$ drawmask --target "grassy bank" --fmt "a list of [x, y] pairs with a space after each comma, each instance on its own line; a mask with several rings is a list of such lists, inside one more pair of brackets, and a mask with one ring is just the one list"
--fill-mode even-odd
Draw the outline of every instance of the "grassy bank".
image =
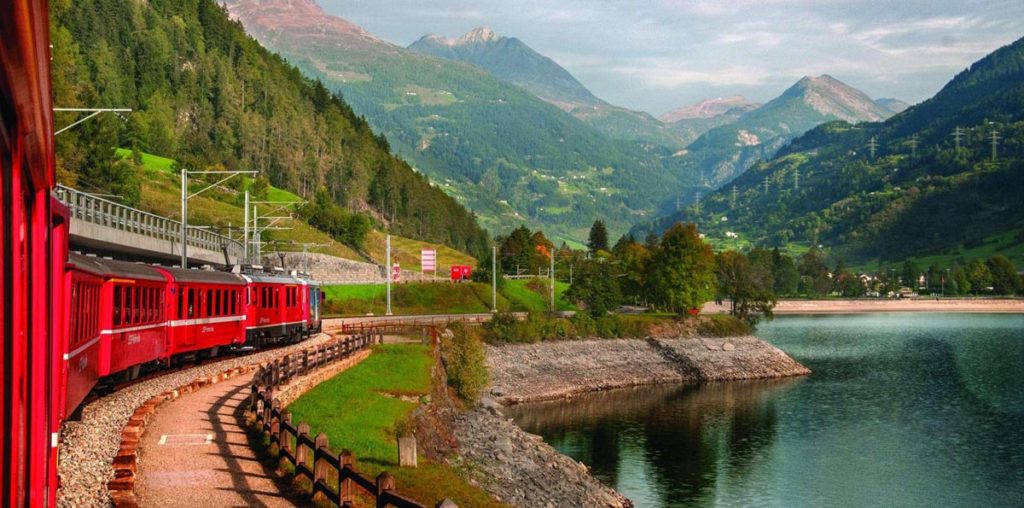
[[[448, 313], [485, 313], [491, 310], [491, 285], [478, 283], [408, 283], [395, 285], [392, 289], [392, 312], [399, 315]], [[386, 288], [384, 284], [329, 285], [324, 288], [327, 299], [326, 308], [328, 315], [341, 316], [352, 316], [369, 314], [382, 315], [386, 310]], [[504, 289], [499, 293], [497, 300], [499, 310], [543, 312], [548, 310], [548, 282], [538, 280], [506, 281]], [[558, 310], [577, 310], [574, 306], [565, 299], [564, 293], [568, 288], [568, 283], [556, 282], [556, 305]]]
[[374, 476], [386, 470], [395, 476], [401, 493], [429, 506], [448, 496], [460, 506], [501, 506], [480, 489], [467, 483], [454, 471], [447, 467], [421, 458], [418, 468], [399, 468], [397, 464], [397, 449], [393, 429], [415, 409], [417, 403], [400, 400], [397, 396], [415, 397], [424, 396], [430, 391], [430, 372], [433, 362], [429, 347], [417, 345], [381, 345], [364, 361], [309, 391], [289, 406], [294, 420], [307, 422], [315, 432], [325, 432], [334, 450], [349, 449], [357, 456], [357, 467], [363, 473]]
[[[485, 313], [490, 311], [492, 298], [490, 285], [476, 283], [415, 283], [397, 284], [392, 287], [392, 310], [394, 314], [403, 315], [449, 313]], [[382, 284], [348, 285], [325, 286], [326, 302], [325, 308], [328, 315], [339, 316], [353, 316], [370, 314], [383, 315], [386, 310], [386, 286]], [[503, 295], [498, 295], [498, 308], [504, 310], [511, 308], [509, 302]]]
[[[546, 279], [531, 279], [529, 280], [506, 280], [502, 293], [510, 302], [512, 311], [534, 311], [541, 312], [549, 309], [550, 282]], [[569, 287], [569, 283], [556, 280], [555, 285], [556, 310], [577, 310], [566, 298], [564, 294]]]

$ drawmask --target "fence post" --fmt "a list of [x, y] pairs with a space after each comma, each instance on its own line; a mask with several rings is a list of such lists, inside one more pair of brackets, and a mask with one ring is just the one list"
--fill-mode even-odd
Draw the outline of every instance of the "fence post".
[[304, 438], [308, 438], [308, 436], [310, 429], [309, 425], [302, 421], [297, 428], [298, 433], [297, 437], [296, 456], [296, 466], [299, 464], [303, 464], [308, 466], [309, 448], [303, 445]]
[[281, 452], [280, 455], [285, 455], [285, 451], [294, 458], [294, 452], [288, 427], [291, 425], [292, 419], [291, 415], [289, 411], [283, 411], [282, 418], [284, 425], [280, 425], [279, 438], [279, 448]]
[[355, 471], [356, 467], [356, 458], [350, 450], [344, 449], [339, 456], [339, 463], [341, 466], [341, 470], [339, 470], [339, 491], [341, 503], [350, 502], [354, 502], [355, 486], [353, 480], [343, 472], [346, 467], [350, 467], [351, 471]]
[[376, 504], [377, 508], [384, 508], [388, 505], [382, 495], [387, 491], [394, 491], [396, 487], [396, 482], [394, 477], [389, 473], [385, 471], [376, 477], [376, 485], [377, 489], [376, 496]]
[[[314, 492], [316, 492], [316, 484], [320, 482], [326, 483], [328, 468], [327, 462], [320, 457], [327, 455], [331, 455], [329, 448], [328, 438], [323, 432], [319, 432], [314, 441], [315, 445], [314, 460], [314, 476], [313, 480], [314, 486]], [[314, 499], [320, 496], [315, 495]]]
[[[272, 445], [274, 439], [279, 438], [280, 434], [280, 419], [276, 416], [272, 416], [270, 422], [270, 440]], [[280, 441], [278, 444], [278, 456], [282, 455], [280, 454]]]
[[263, 398], [263, 420], [264, 430], [269, 423], [272, 413], [272, 409], [273, 399], [270, 390], [265, 390]]

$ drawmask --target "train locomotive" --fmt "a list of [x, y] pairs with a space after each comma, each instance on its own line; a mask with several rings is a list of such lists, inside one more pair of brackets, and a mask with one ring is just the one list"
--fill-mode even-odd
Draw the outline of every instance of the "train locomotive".
[[55, 185], [54, 133], [50, 83], [49, 21], [45, 0], [7, 0], [0, 2], [0, 203], [4, 219], [0, 224], [0, 325], [3, 329], [0, 350], [0, 506], [56, 506], [58, 437], [63, 421], [78, 408], [96, 384], [106, 380], [132, 380], [147, 370], [218, 355], [230, 349], [246, 349], [301, 339], [321, 330], [322, 290], [315, 282], [292, 275], [247, 274], [173, 268], [103, 259], [69, 253], [69, 211], [51, 195]]

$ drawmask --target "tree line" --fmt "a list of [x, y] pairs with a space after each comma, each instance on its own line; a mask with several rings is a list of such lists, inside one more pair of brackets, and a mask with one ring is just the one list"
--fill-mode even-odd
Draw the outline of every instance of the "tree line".
[[[50, 3], [53, 98], [57, 107], [128, 107], [134, 111], [122, 116], [104, 114], [56, 137], [58, 174], [62, 183], [76, 185], [86, 191], [113, 194], [130, 205], [139, 203], [142, 173], [137, 160], [116, 156], [117, 147], [169, 157], [188, 169], [258, 170], [274, 185], [318, 203], [327, 198], [346, 215], [341, 221], [335, 213], [314, 225], [334, 234], [342, 230], [341, 239], [359, 236], [364, 221], [386, 226], [394, 233], [448, 245], [477, 255], [488, 245], [488, 235], [477, 223], [474, 215], [391, 152], [386, 138], [373, 132], [364, 118], [356, 115], [342, 96], [327, 89], [320, 81], [307, 79], [292, 65], [258, 45], [214, 0], [57, 0]], [[70, 124], [76, 117], [64, 112], [57, 115], [58, 125]]]
[[[752, 324], [763, 318], [770, 318], [779, 297], [823, 298], [828, 297], [897, 297], [915, 294], [976, 295], [1010, 295], [1024, 292], [1024, 283], [1010, 259], [1000, 255], [944, 269], [935, 264], [922, 271], [914, 261], [906, 261], [901, 270], [880, 268], [874, 273], [856, 272], [841, 261], [830, 267], [823, 251], [813, 248], [796, 258], [777, 249], [756, 248], [745, 251], [727, 250], [715, 253], [693, 224], [677, 223], [660, 236], [649, 234], [642, 243], [630, 235], [624, 235], [613, 245], [609, 245], [604, 224], [599, 220], [592, 224], [587, 249], [572, 249], [565, 245], [555, 248], [542, 231], [531, 231], [523, 225], [496, 239], [498, 257], [497, 265], [501, 275], [527, 273], [549, 278], [550, 255], [555, 257], [556, 279], [572, 281], [566, 296], [598, 318], [625, 305], [681, 314], [696, 313], [710, 300], [727, 301], [731, 314]], [[491, 282], [489, 256], [474, 275], [480, 282]]]

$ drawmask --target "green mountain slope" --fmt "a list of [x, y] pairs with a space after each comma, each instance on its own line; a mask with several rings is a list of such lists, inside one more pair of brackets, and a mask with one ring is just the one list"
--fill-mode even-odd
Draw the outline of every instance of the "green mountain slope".
[[[260, 46], [212, 0], [152, 0], [145, 2], [128, 0], [51, 1], [54, 104], [60, 107], [128, 107], [134, 111], [122, 117], [106, 114], [57, 136], [60, 180], [88, 191], [120, 195], [127, 203], [140, 203], [143, 172], [139, 165], [114, 153], [115, 147], [129, 147], [174, 159], [190, 169], [240, 169], [261, 171], [276, 186], [311, 200], [318, 191], [324, 190], [350, 215], [365, 214], [399, 234], [439, 242], [472, 252], [484, 251], [489, 240], [472, 214], [388, 151], [387, 141], [372, 132], [364, 119], [357, 117], [347, 103], [320, 84], [303, 77], [297, 69]], [[57, 125], [69, 125], [76, 117], [59, 113]], [[238, 177], [227, 184], [240, 186]]]
[[606, 104], [596, 97], [568, 72], [552, 60], [538, 53], [517, 38], [499, 36], [486, 27], [479, 27], [456, 39], [450, 39], [435, 35], [426, 35], [409, 46], [410, 50], [442, 58], [470, 63], [486, 70], [495, 76], [525, 89], [540, 98], [566, 110], [581, 106], [596, 106]]
[[596, 97], [564, 68], [551, 59], [537, 52], [515, 37], [499, 36], [485, 26], [473, 30], [456, 39], [427, 35], [409, 46], [410, 50], [450, 60], [464, 62], [480, 67], [496, 77], [520, 87], [541, 99], [571, 114], [612, 139], [634, 141], [648, 145], [648, 151], [662, 146], [671, 152], [683, 148], [705, 130], [721, 123], [695, 122], [665, 123], [647, 113], [635, 111], [610, 104]]
[[[953, 257], [999, 252], [1020, 256], [1024, 236], [1024, 109], [1024, 38], [987, 56], [951, 80], [938, 94], [882, 123], [852, 125], [840, 121], [819, 126], [780, 151], [774, 159], [754, 167], [697, 206], [659, 222], [658, 230], [678, 220], [697, 221], [711, 239], [724, 243], [746, 243], [795, 246], [821, 244], [850, 261], [897, 260], [909, 257], [940, 256]], [[993, 153], [993, 132], [998, 143]]]
[[734, 122], [711, 129], [704, 133], [688, 147], [683, 166], [699, 173], [710, 188], [716, 188], [739, 175], [756, 162], [770, 158], [775, 152], [789, 141], [820, 124], [837, 119], [852, 122], [884, 120], [893, 114], [863, 93], [827, 75], [803, 78], [778, 97], [758, 108], [745, 113]]
[[498, 231], [512, 222], [542, 227], [555, 238], [582, 240], [595, 217], [603, 217], [613, 231], [621, 231], [652, 214], [680, 178], [661, 163], [662, 153], [646, 150], [634, 143], [613, 140], [549, 103], [477, 67], [417, 53], [380, 40], [340, 18], [327, 15], [311, 0], [269, 1], [234, 0], [225, 5], [263, 44], [289, 59], [306, 72], [341, 90], [353, 108], [388, 136], [391, 146], [450, 193], [472, 208], [484, 224]]

